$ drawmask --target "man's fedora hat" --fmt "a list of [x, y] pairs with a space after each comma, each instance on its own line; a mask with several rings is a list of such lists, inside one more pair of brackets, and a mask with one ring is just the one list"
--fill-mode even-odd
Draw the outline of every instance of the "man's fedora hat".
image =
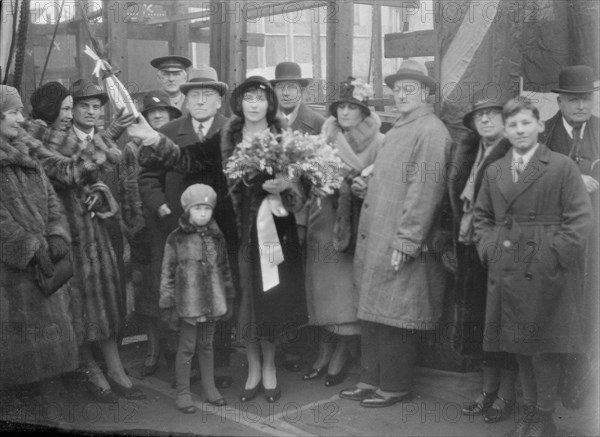
[[298, 63], [292, 62], [282, 62], [277, 64], [275, 68], [275, 79], [272, 79], [270, 82], [274, 85], [280, 82], [289, 82], [291, 81], [299, 83], [301, 87], [306, 87], [311, 79], [301, 77], [301, 68]]
[[227, 92], [228, 86], [226, 83], [218, 81], [217, 73], [214, 68], [207, 66], [202, 67], [190, 70], [188, 82], [182, 84], [179, 88], [182, 93], [187, 94], [191, 89], [200, 88], [210, 88], [215, 90], [222, 96]]
[[472, 124], [475, 113], [480, 109], [495, 108], [502, 111], [503, 107], [506, 102], [506, 100], [501, 93], [497, 93], [495, 89], [484, 89], [479, 90], [474, 93], [471, 102], [471, 111], [466, 114], [463, 118], [463, 124], [470, 129], [474, 129]]
[[591, 67], [583, 65], [568, 66], [559, 72], [558, 87], [550, 91], [557, 93], [571, 93], [578, 94], [589, 93], [594, 91], [600, 89], [600, 86], [594, 86], [594, 73]]
[[424, 64], [414, 60], [409, 59], [403, 61], [396, 73], [386, 76], [384, 80], [387, 86], [392, 90], [396, 81], [404, 79], [411, 79], [419, 81], [429, 87], [431, 93], [435, 92], [436, 84], [435, 80], [428, 75], [428, 71]]
[[172, 55], [151, 59], [150, 63], [152, 66], [160, 70], [169, 71], [174, 71], [185, 70], [192, 65], [192, 61], [186, 57], [182, 56]]
[[109, 98], [107, 93], [105, 93], [102, 87], [94, 83], [88, 79], [84, 78], [76, 81], [71, 85], [69, 92], [73, 99], [74, 103], [80, 100], [90, 98], [96, 98], [100, 99], [102, 106], [108, 102]]
[[331, 115], [337, 118], [337, 108], [340, 103], [351, 103], [360, 107], [365, 115], [368, 116], [372, 113], [367, 103], [369, 98], [373, 96], [373, 91], [370, 85], [361, 80], [358, 80], [353, 77], [349, 77], [346, 81], [341, 82], [338, 100], [334, 101], [329, 108], [330, 115]]
[[154, 109], [163, 108], [167, 110], [170, 114], [172, 119], [178, 118], [182, 115], [181, 111], [175, 106], [171, 105], [170, 100], [166, 92], [162, 91], [150, 91], [144, 95], [143, 100], [143, 107], [140, 112], [146, 117], [148, 112]]

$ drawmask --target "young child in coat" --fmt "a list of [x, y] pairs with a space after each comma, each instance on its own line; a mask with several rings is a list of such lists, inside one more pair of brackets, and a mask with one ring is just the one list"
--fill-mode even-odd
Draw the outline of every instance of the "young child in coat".
[[168, 236], [165, 247], [162, 268], [159, 306], [166, 317], [179, 321], [179, 343], [176, 358], [176, 385], [177, 393], [176, 404], [179, 410], [187, 414], [195, 412], [190, 390], [190, 377], [191, 361], [196, 350], [198, 351], [202, 387], [206, 401], [217, 406], [227, 405], [214, 383], [213, 342], [216, 320], [220, 318], [228, 319], [231, 315], [234, 292], [225, 239], [212, 216], [217, 199], [215, 191], [208, 185], [196, 184], [186, 188], [181, 197], [181, 204], [184, 212], [179, 221], [179, 226]]

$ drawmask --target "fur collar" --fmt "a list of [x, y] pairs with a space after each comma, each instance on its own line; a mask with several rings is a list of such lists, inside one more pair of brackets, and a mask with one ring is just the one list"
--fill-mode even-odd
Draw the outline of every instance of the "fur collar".
[[31, 136], [24, 129], [19, 129], [19, 134], [17, 138], [9, 141], [1, 137], [0, 138], [0, 165], [5, 166], [12, 165], [16, 165], [24, 167], [34, 168], [38, 168], [38, 163], [28, 155], [35, 149], [42, 147], [42, 143]]
[[377, 114], [371, 111], [371, 115], [367, 117], [355, 127], [343, 133], [341, 128], [336, 117], [331, 116], [324, 122], [322, 130], [328, 141], [335, 141], [339, 133], [342, 133], [354, 152], [359, 153], [367, 149], [377, 136], [378, 136], [381, 125], [381, 121]]

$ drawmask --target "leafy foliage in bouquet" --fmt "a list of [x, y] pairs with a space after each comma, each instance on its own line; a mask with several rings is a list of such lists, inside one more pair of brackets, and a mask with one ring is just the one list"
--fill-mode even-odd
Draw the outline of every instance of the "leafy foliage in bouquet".
[[340, 187], [346, 170], [344, 163], [337, 155], [337, 150], [325, 141], [324, 137], [306, 134], [299, 131], [294, 131], [287, 129], [278, 135], [266, 130], [256, 135], [249, 141], [244, 140], [237, 145], [224, 170], [225, 174], [232, 180], [241, 180], [258, 173], [265, 173], [269, 175], [281, 174], [290, 181], [300, 181], [309, 185], [313, 194], [319, 197], [323, 197], [330, 194]]

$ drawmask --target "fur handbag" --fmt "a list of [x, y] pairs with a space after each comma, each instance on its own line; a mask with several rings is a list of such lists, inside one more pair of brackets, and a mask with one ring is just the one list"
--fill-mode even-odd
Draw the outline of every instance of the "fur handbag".
[[354, 254], [357, 238], [359, 221], [363, 200], [353, 195], [350, 190], [350, 183], [347, 178], [342, 184], [339, 190], [337, 202], [336, 220], [334, 226], [334, 246], [337, 251], [350, 254]]
[[73, 267], [69, 256], [65, 256], [54, 264], [54, 271], [53, 275], [49, 277], [44, 274], [41, 268], [38, 264], [34, 264], [34, 279], [44, 297], [49, 297], [62, 287], [73, 275]]

